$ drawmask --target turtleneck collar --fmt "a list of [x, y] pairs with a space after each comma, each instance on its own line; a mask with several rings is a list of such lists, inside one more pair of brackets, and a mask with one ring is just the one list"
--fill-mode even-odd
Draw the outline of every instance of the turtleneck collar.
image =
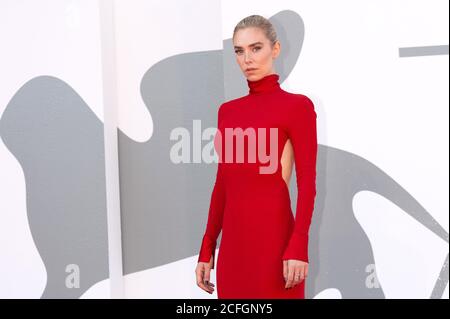
[[269, 92], [275, 90], [280, 89], [280, 86], [278, 82], [279, 78], [279, 74], [273, 73], [268, 75], [267, 75], [258, 80], [254, 81], [249, 81], [247, 78], [247, 81], [249, 89], [249, 94], [256, 94], [265, 92]]

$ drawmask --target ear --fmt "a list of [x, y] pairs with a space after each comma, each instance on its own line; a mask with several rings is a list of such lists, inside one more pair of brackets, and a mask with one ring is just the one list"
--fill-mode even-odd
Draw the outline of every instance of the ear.
[[281, 45], [279, 41], [280, 40], [277, 40], [273, 47], [273, 52], [272, 56], [273, 58], [277, 58], [279, 55], [281, 51]]

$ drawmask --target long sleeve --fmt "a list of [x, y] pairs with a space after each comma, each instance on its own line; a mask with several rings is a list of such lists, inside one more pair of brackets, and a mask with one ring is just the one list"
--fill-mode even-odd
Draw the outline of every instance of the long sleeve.
[[[209, 262], [212, 255], [213, 257], [213, 264], [212, 268], [214, 269], [215, 252], [218, 236], [221, 231], [225, 204], [225, 187], [223, 173], [223, 164], [221, 160], [220, 151], [219, 153], [219, 162], [217, 168], [215, 183], [211, 195], [206, 230], [203, 237], [199, 255], [198, 262]], [[221, 106], [218, 112], [218, 126], [220, 125], [221, 117]], [[215, 143], [217, 140], [217, 133], [215, 137]]]
[[293, 146], [298, 193], [296, 207], [295, 223], [287, 246], [284, 251], [282, 260], [293, 259], [309, 262], [308, 255], [308, 248], [309, 230], [315, 203], [316, 191], [316, 177], [317, 141], [316, 119], [317, 115], [315, 111], [313, 102], [307, 97], [302, 94], [300, 105], [295, 105], [288, 119], [287, 131], [290, 139]]

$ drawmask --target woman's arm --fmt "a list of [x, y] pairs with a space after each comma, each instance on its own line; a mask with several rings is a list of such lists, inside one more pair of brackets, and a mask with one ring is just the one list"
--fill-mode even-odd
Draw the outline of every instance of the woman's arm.
[[308, 249], [309, 229], [313, 212], [316, 193], [316, 167], [317, 151], [318, 147], [317, 143], [316, 114], [313, 102], [306, 96], [300, 94], [300, 101], [298, 105], [294, 105], [290, 113], [287, 117], [287, 132], [293, 146], [298, 194], [296, 208], [295, 224], [289, 241], [282, 258], [283, 260], [294, 259], [309, 262], [308, 253]]
[[[217, 239], [222, 227], [223, 216], [225, 203], [225, 189], [223, 173], [223, 164], [221, 160], [219, 160], [216, 174], [216, 178], [211, 197], [206, 230], [204, 234], [198, 259], [198, 262], [209, 262], [212, 255], [213, 261], [212, 269], [214, 269], [214, 263], [216, 244]], [[221, 120], [221, 113], [222, 105], [218, 112], [218, 127]]]

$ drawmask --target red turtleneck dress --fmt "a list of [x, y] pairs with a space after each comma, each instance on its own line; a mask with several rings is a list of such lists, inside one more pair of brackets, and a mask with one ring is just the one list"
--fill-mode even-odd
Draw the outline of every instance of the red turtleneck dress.
[[[316, 190], [316, 161], [317, 153], [316, 114], [313, 103], [306, 95], [290, 93], [279, 87], [279, 74], [271, 74], [255, 81], [247, 81], [249, 88], [249, 95], [223, 103], [218, 109], [218, 130], [214, 139], [214, 145], [219, 157], [216, 179], [212, 193], [206, 228], [201, 245], [198, 262], [209, 262], [211, 256], [215, 257], [216, 241], [221, 230], [222, 236], [217, 261], [216, 273], [218, 298], [304, 298], [305, 280], [291, 289], [284, 289], [286, 283], [283, 276], [283, 260], [294, 259], [308, 262], [308, 234], [315, 202]], [[285, 144], [289, 138], [293, 147], [298, 193], [295, 219], [292, 211], [288, 186], [282, 176], [281, 158]]]

